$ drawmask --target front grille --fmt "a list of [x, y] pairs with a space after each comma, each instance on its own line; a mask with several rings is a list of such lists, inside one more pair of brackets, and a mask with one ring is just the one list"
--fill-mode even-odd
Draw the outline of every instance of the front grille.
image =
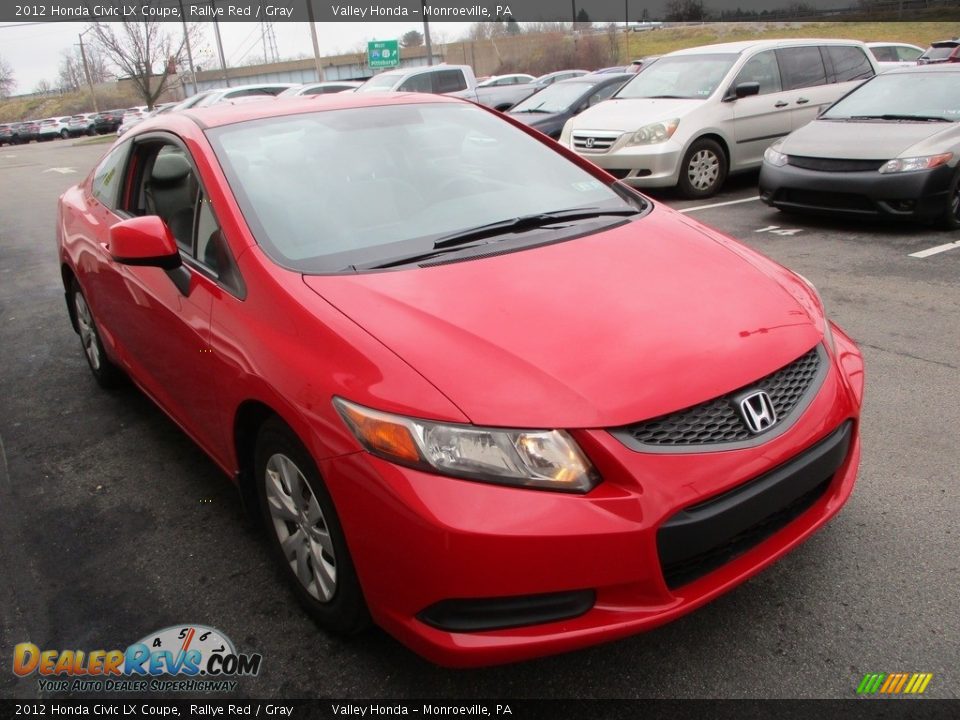
[[791, 189], [785, 189], [774, 198], [775, 203], [779, 202], [788, 205], [794, 205], [814, 209], [820, 209], [864, 213], [877, 213], [877, 207], [865, 196], [847, 193], [838, 193], [823, 191], [814, 191]]
[[853, 439], [853, 423], [848, 421], [827, 437], [780, 466], [731, 490], [680, 511], [662, 524], [657, 533], [657, 545], [661, 568], [667, 587], [675, 589], [709, 573], [759, 544], [807, 511], [827, 492], [835, 475], [845, 462]]
[[613, 176], [618, 179], [624, 179], [630, 174], [631, 170], [629, 169], [606, 169], [606, 171]]
[[789, 165], [800, 168], [825, 172], [855, 172], [876, 171], [887, 161], [883, 160], [865, 160], [843, 159], [824, 158], [789, 155], [788, 160]]
[[587, 152], [604, 152], [610, 149], [619, 137], [621, 133], [594, 133], [573, 133], [572, 137], [573, 147], [577, 150]]
[[825, 365], [821, 349], [817, 346], [783, 368], [747, 386], [695, 406], [613, 431], [614, 435], [635, 449], [642, 450], [660, 447], [683, 447], [741, 442], [750, 440], [755, 437], [748, 429], [738, 410], [736, 400], [745, 390], [762, 389], [768, 393], [777, 416], [777, 423], [770, 430], [782, 425], [804, 400], [816, 392], [821, 367]]

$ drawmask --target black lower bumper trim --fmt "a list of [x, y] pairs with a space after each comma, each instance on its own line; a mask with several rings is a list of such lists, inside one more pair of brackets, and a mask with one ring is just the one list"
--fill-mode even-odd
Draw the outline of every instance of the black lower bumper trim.
[[526, 596], [472, 599], [454, 599], [438, 602], [417, 614], [419, 620], [438, 629], [451, 632], [475, 632], [520, 627], [574, 618], [584, 614], [593, 607], [596, 597], [594, 590], [573, 591]]
[[726, 493], [680, 511], [662, 525], [657, 534], [658, 552], [667, 587], [674, 588], [692, 581], [712, 571], [753, 547], [786, 525], [814, 504], [826, 491], [834, 475], [846, 459], [853, 434], [853, 423], [848, 421], [826, 438], [783, 465]]

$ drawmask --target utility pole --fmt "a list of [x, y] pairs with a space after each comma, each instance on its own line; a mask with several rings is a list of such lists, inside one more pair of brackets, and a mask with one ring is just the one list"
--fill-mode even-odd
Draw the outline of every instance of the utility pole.
[[432, 45], [428, 20], [426, 10], [426, 0], [421, 0], [423, 18], [424, 36], [427, 54], [427, 62], [428, 66], [433, 66], [433, 58]]
[[[226, 87], [230, 87], [230, 83], [227, 71], [226, 64], [218, 22], [214, 12], [214, 25], [215, 35], [221, 66], [223, 77]], [[215, 9], [215, 0], [210, 0], [211, 9]]]
[[193, 62], [192, 53], [185, 13], [184, 13], [182, 0], [178, 0], [180, 8], [183, 27], [185, 43], [193, 88], [193, 94], [197, 94], [198, 90], [196, 75]]
[[93, 28], [90, 28], [78, 35], [82, 61], [85, 75], [90, 92], [94, 109], [95, 112], [99, 113], [99, 109], [93, 84], [88, 64], [83, 41], [83, 34]]
[[324, 74], [321, 59], [317, 34], [312, 4], [312, 0], [306, 0], [308, 19], [310, 28], [318, 82], [324, 82]]

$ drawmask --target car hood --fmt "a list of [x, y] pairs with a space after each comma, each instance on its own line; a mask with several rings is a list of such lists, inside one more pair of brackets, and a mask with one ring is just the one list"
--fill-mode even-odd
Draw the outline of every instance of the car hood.
[[560, 121], [565, 115], [565, 113], [535, 113], [523, 112], [513, 113], [509, 113], [511, 118], [531, 127], [535, 128]]
[[846, 159], [887, 160], [900, 156], [915, 146], [933, 146], [933, 154], [941, 136], [956, 138], [958, 134], [958, 123], [883, 121], [840, 121], [816, 120], [789, 135], [778, 150], [784, 154], [801, 156]]
[[584, 111], [570, 121], [570, 128], [574, 130], [583, 129], [633, 131], [647, 124], [677, 118], [681, 118], [703, 105], [704, 99], [650, 99], [646, 98], [626, 99], [618, 99], [614, 98], [598, 104]]
[[578, 239], [502, 255], [430, 267], [335, 276], [303, 276], [306, 284], [419, 372], [476, 424], [515, 427], [606, 427], [626, 424], [693, 405], [746, 385], [791, 362], [815, 345], [821, 335], [811, 317], [818, 313], [802, 280], [729, 239], [707, 235], [695, 221], [659, 208], [643, 219]]

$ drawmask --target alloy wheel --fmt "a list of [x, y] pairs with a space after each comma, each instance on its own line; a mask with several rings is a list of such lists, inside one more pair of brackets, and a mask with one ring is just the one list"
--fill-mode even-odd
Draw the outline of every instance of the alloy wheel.
[[316, 497], [301, 471], [289, 457], [281, 453], [275, 453], [267, 460], [264, 480], [267, 504], [273, 526], [285, 558], [301, 584], [312, 597], [322, 602], [329, 602], [337, 590], [337, 560], [328, 525]]

